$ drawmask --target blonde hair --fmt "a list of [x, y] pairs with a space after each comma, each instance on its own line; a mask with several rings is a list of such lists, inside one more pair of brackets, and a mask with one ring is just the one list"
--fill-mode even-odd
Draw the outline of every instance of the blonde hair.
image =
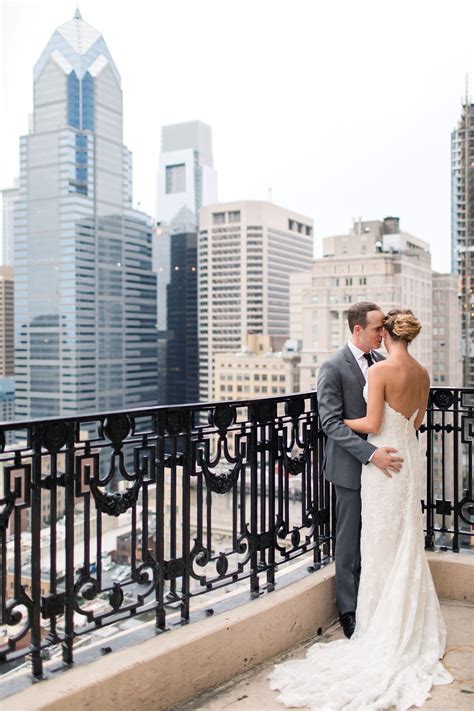
[[410, 309], [391, 309], [386, 315], [384, 321], [384, 326], [394, 341], [405, 341], [407, 344], [414, 340], [421, 330], [422, 327], [420, 322]]

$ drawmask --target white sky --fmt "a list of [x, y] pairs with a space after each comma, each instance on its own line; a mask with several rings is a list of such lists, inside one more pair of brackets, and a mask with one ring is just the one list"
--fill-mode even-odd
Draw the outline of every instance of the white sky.
[[[348, 230], [354, 217], [378, 219], [390, 214], [400, 216], [402, 228], [432, 243], [433, 267], [444, 272], [450, 270], [450, 134], [459, 117], [467, 73], [471, 78], [471, 97], [474, 93], [474, 0], [232, 0], [78, 0], [83, 19], [102, 33], [121, 75], [124, 100], [124, 141], [134, 155], [134, 203], [153, 215], [161, 125], [200, 118], [213, 127], [215, 165], [219, 176], [219, 199], [268, 199], [270, 187], [274, 202], [311, 216], [315, 221], [316, 238]], [[76, 0], [1, 0], [2, 51], [0, 187], [8, 187], [18, 172], [18, 137], [28, 130], [28, 114], [32, 109], [32, 68], [55, 28], [73, 16]]]

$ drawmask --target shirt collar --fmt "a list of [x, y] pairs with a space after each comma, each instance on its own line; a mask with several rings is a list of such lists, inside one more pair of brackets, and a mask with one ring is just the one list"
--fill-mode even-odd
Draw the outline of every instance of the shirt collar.
[[[360, 349], [350, 340], [349, 340], [347, 344], [349, 348], [354, 356], [356, 360], [360, 360], [365, 354], [365, 352]], [[371, 351], [368, 352], [371, 353]]]

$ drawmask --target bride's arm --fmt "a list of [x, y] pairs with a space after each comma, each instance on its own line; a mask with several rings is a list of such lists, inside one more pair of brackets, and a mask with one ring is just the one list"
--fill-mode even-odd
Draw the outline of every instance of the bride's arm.
[[426, 390], [424, 399], [422, 405], [419, 409], [414, 424], [415, 430], [418, 430], [423, 422], [425, 415], [428, 403], [429, 397], [430, 381], [430, 377], [426, 368], [425, 370], [425, 384]]
[[353, 431], [366, 434], [373, 433], [375, 434], [379, 432], [382, 422], [383, 416], [385, 388], [385, 382], [383, 373], [383, 369], [375, 365], [368, 370], [368, 395], [367, 416], [362, 418], [354, 419], [345, 419], [344, 424], [351, 428]]

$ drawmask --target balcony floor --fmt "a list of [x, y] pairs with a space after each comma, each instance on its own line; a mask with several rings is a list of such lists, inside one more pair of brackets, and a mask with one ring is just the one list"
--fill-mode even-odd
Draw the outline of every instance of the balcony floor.
[[[455, 678], [454, 683], [448, 686], [433, 687], [431, 699], [427, 701], [423, 708], [428, 710], [449, 711], [473, 710], [474, 682], [472, 672], [474, 665], [474, 648], [472, 643], [474, 624], [474, 609], [472, 605], [451, 601], [442, 601], [442, 607], [448, 631], [448, 649], [445, 658], [445, 663]], [[172, 711], [280, 711], [285, 708], [276, 701], [277, 693], [268, 688], [267, 677], [275, 662], [304, 656], [305, 651], [315, 640], [311, 640], [286, 653], [192, 700], [174, 707]], [[321, 639], [325, 641], [337, 639], [343, 635], [338, 623], [334, 623], [324, 634]]]

